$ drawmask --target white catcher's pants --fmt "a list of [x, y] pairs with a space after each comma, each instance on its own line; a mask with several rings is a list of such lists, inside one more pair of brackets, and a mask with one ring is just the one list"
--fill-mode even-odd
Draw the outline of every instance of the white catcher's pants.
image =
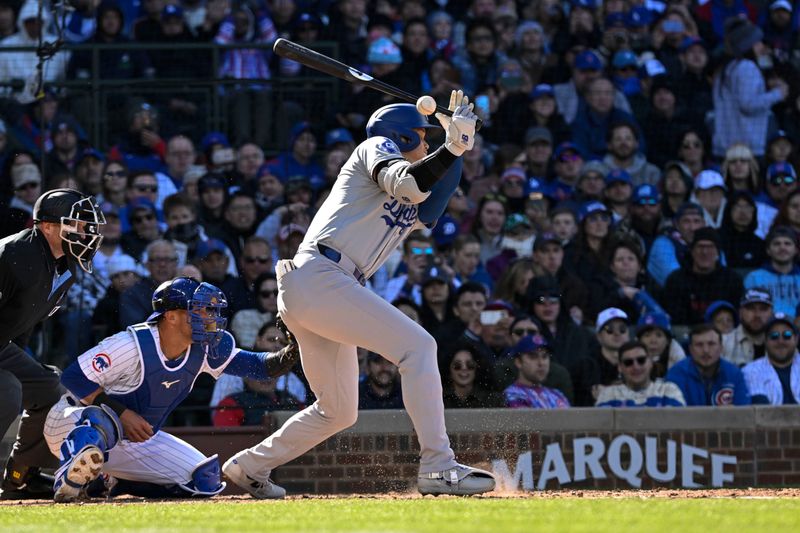
[[[205, 455], [186, 442], [164, 431], [157, 431], [151, 438], [139, 444], [122, 439], [108, 454], [108, 460], [103, 467], [102, 471], [120, 479], [145, 482], [162, 485], [187, 484], [192, 480], [192, 473], [196, 466], [206, 459]], [[51, 452], [60, 459], [60, 447], [67, 435], [76, 425], [85, 407], [72, 405], [65, 394], [51, 409], [45, 422], [44, 435]]]
[[299, 343], [303, 370], [318, 401], [292, 417], [277, 431], [259, 444], [240, 453], [236, 458], [244, 471], [256, 479], [265, 479], [273, 469], [301, 455], [329, 437], [354, 424], [358, 414], [358, 369], [356, 345], [381, 355], [398, 366], [402, 379], [403, 401], [415, 427], [421, 449], [420, 473], [436, 472], [453, 467], [456, 462], [445, 430], [442, 388], [436, 355], [436, 342], [426, 331], [390, 304], [359, 283], [336, 263], [316, 253], [303, 252], [294, 258], [296, 268], [279, 278], [278, 306], [280, 315]]

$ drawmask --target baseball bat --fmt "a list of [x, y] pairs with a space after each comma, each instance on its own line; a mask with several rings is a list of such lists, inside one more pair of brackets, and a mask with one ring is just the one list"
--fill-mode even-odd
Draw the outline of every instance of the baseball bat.
[[[354, 84], [364, 86], [384, 93], [411, 104], [416, 104], [418, 97], [413, 94], [386, 83], [325, 55], [283, 38], [278, 38], [274, 44], [273, 49], [276, 54], [304, 65], [313, 69]], [[453, 112], [438, 104], [436, 110], [451, 117]], [[480, 129], [482, 125], [482, 119], [477, 119], [476, 130]]]

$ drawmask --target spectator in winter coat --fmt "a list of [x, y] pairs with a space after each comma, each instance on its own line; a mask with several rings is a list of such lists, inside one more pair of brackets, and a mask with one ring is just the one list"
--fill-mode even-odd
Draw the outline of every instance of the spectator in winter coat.
[[540, 335], [530, 335], [522, 338], [513, 349], [518, 375], [517, 380], [504, 391], [507, 406], [511, 408], [538, 408], [542, 409], [563, 408], [569, 407], [569, 402], [561, 391], [543, 386], [543, 382], [548, 375], [550, 360], [553, 353], [548, 342]]
[[693, 240], [695, 231], [705, 226], [702, 209], [698, 204], [687, 202], [678, 207], [674, 219], [675, 229], [666, 234], [656, 238], [651, 249], [648, 261], [647, 270], [656, 282], [663, 285], [671, 273], [679, 269], [683, 263], [688, 251], [689, 243]]
[[751, 148], [756, 156], [763, 156], [765, 152], [768, 123], [771, 107], [788, 96], [790, 86], [780, 78], [772, 78], [768, 89], [758, 65], [760, 58], [769, 56], [769, 51], [762, 42], [763, 36], [762, 30], [745, 19], [733, 18], [725, 22], [725, 46], [728, 56], [715, 74], [713, 85], [714, 116], [713, 137], [713, 154], [721, 159], [730, 145], [737, 142], [743, 142]]
[[722, 222], [719, 231], [723, 252], [728, 266], [735, 269], [742, 268], [752, 269], [762, 266], [766, 259], [764, 240], [756, 235], [757, 223], [757, 205], [748, 191], [733, 191], [730, 196], [725, 206]]
[[751, 400], [742, 371], [735, 365], [721, 358], [722, 352], [721, 334], [708, 324], [700, 324], [691, 329], [689, 349], [691, 356], [675, 364], [667, 374], [666, 379], [676, 384], [681, 390], [688, 406], [710, 406], [751, 405]]
[[773, 297], [774, 311], [792, 316], [800, 299], [800, 267], [796, 263], [798, 253], [797, 234], [789, 228], [782, 225], [772, 229], [766, 240], [766, 249], [769, 260], [763, 267], [748, 274], [745, 280], [745, 288], [762, 287], [767, 289]]
[[720, 264], [720, 243], [718, 233], [713, 228], [702, 228], [695, 231], [689, 252], [691, 259], [690, 264], [683, 266], [668, 277], [662, 299], [665, 307], [675, 322], [679, 324], [695, 325], [703, 322], [705, 311], [711, 303], [717, 300], [736, 302], [740, 300], [743, 290], [741, 277], [730, 269]]

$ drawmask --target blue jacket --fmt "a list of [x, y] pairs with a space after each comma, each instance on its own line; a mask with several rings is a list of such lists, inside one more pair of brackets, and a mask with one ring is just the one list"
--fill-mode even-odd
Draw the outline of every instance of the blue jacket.
[[766, 288], [772, 296], [774, 312], [782, 312], [790, 316], [795, 316], [797, 306], [800, 301], [800, 267], [795, 265], [791, 272], [787, 274], [776, 272], [769, 263], [761, 268], [748, 273], [744, 281], [745, 288], [762, 287]]
[[646, 152], [645, 140], [633, 115], [614, 107], [604, 118], [590, 110], [588, 105], [582, 104], [579, 109], [574, 122], [570, 125], [573, 132], [573, 141], [578, 147], [586, 160], [600, 160], [607, 154], [606, 136], [609, 128], [612, 124], [619, 122], [631, 123], [635, 126], [640, 145], [639, 149], [642, 154]]
[[751, 405], [751, 400], [742, 371], [735, 365], [723, 359], [719, 360], [719, 368], [712, 381], [703, 378], [691, 357], [686, 357], [669, 369], [665, 379], [674, 383], [680, 388], [683, 393], [687, 406], [700, 406]]

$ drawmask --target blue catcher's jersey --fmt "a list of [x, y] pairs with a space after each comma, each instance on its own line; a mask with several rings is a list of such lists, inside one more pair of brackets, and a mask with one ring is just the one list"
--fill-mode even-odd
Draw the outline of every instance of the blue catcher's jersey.
[[167, 366], [159, 356], [154, 337], [148, 324], [144, 323], [128, 327], [136, 343], [140, 357], [141, 379], [137, 388], [126, 393], [108, 395], [140, 415], [152, 425], [154, 432], [159, 429], [167, 417], [191, 392], [194, 382], [203, 370], [212, 370], [214, 377], [229, 359], [234, 349], [234, 342], [232, 336], [226, 332], [218, 346], [213, 360], [209, 360], [202, 345], [193, 343], [187, 354], [182, 357], [174, 368]]

